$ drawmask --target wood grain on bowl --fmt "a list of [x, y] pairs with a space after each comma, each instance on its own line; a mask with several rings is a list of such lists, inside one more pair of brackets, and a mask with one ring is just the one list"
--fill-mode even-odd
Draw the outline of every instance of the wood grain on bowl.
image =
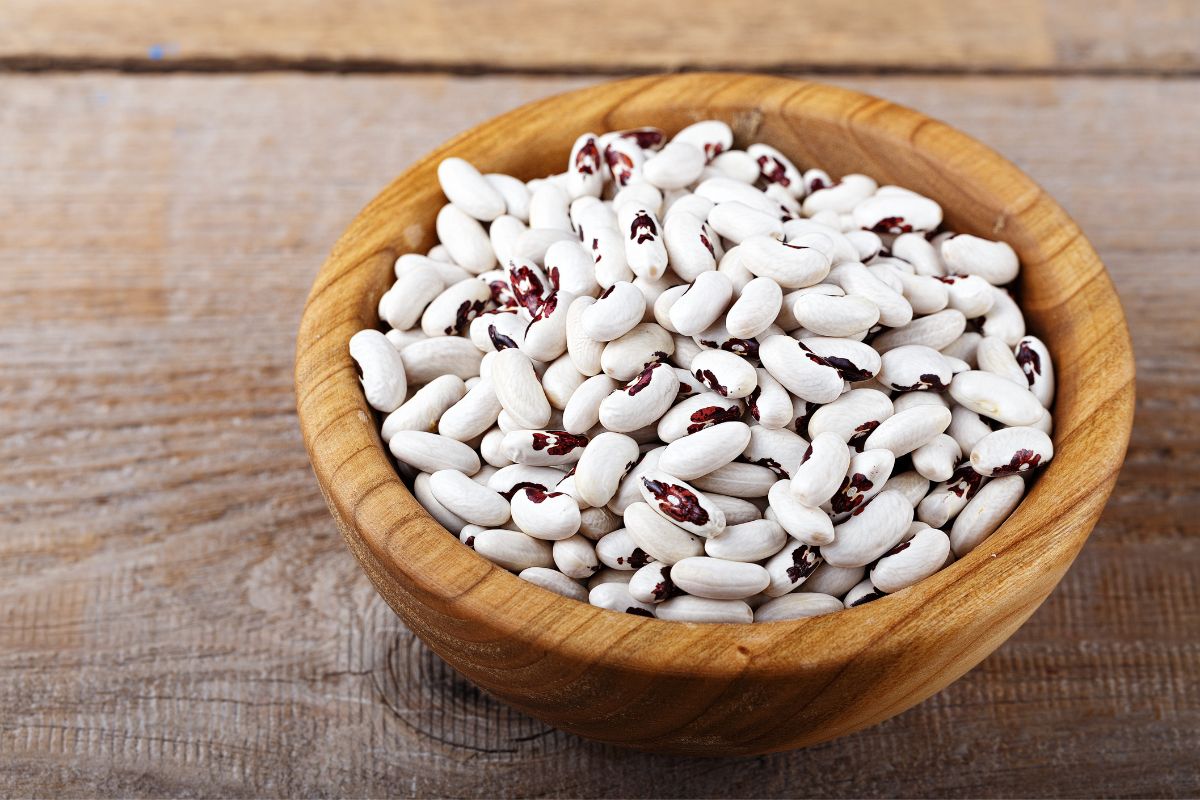
[[[814, 83], [756, 76], [694, 74], [637, 79], [597, 86], [531, 104], [468, 131], [417, 163], [384, 190], [350, 226], [316, 279], [301, 325], [296, 364], [297, 408], [314, 471], [345, 539], [384, 598], [438, 654], [486, 690], [549, 723], [591, 738], [653, 750], [716, 755], [760, 753], [820, 742], [880, 721], [922, 700], [971, 668], [1009, 636], [1048, 595], [1082, 546], [1111, 491], [1127, 445], [1133, 410], [1133, 358], [1120, 304], [1100, 260], [1070, 218], [1032, 181], [993, 151], [939, 122], [879, 99]], [[1023, 259], [1021, 289], [1031, 329], [1048, 341], [1061, 375], [1055, 413], [1056, 457], [1006, 525], [970, 555], [917, 586], [858, 609], [821, 618], [756, 626], [677, 624], [607, 612], [525, 585], [462, 546], [422, 510], [397, 477], [376, 431], [376, 420], [365, 403], [345, 344], [355, 331], [375, 325], [375, 303], [388, 284], [395, 255], [434, 244], [433, 219], [442, 200], [434, 172], [440, 158], [457, 154], [482, 168], [530, 178], [557, 170], [578, 132], [655, 124], [672, 131], [709, 116], [729, 121], [739, 139], [771, 142], [802, 165], [819, 164], [834, 175], [856, 170], [924, 193], [942, 203], [949, 228], [1009, 240]]]

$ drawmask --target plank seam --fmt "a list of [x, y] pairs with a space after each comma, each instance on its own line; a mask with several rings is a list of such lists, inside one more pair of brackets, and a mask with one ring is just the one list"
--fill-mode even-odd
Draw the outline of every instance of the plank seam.
[[403, 62], [380, 59], [355, 58], [337, 59], [311, 57], [293, 59], [265, 56], [230, 58], [201, 56], [166, 60], [92, 56], [50, 57], [37, 54], [0, 55], [0, 73], [78, 73], [98, 71], [148, 75], [185, 73], [224, 74], [287, 72], [320, 74], [443, 75], [470, 77], [499, 76], [526, 77], [616, 77], [701, 71], [762, 73], [785, 75], [830, 75], [917, 77], [963, 77], [1031, 78], [1044, 77], [1141, 78], [1184, 80], [1200, 78], [1200, 66], [1172, 68], [1127, 65], [1038, 67], [987, 65], [972, 66], [931, 64], [893, 65], [886, 64], [782, 62], [773, 64], [739, 63], [710, 64], [694, 63], [661, 68], [615, 68], [564, 64], [491, 65], [480, 62], [445, 63], [429, 62]]

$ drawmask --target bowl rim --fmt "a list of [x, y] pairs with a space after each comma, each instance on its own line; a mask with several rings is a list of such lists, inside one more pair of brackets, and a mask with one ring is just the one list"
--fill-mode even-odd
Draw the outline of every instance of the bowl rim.
[[[862, 653], [883, 637], [890, 648], [921, 645], [922, 640], [961, 622], [952, 601], [970, 596], [997, 600], [1017, 592], [1049, 594], [1062, 572], [1049, 579], [1038, 565], [1073, 560], [1093, 527], [1115, 482], [1132, 427], [1134, 385], [1132, 348], [1120, 302], [1099, 257], [1064, 210], [1023, 172], [980, 142], [914, 110], [859, 92], [805, 80], [733, 73], [687, 73], [641, 77], [602, 83], [536, 100], [475, 126], [432, 150], [394, 179], [351, 223], [321, 268], [305, 306], [297, 340], [295, 375], [298, 415], [306, 448], [325, 498], [355, 554], [402, 583], [411, 600], [459, 624], [458, 635], [479, 637], [479, 643], [506, 641], [636, 673], [708, 676], [733, 680], [748, 670], [791, 671], [828, 667]], [[378, 325], [370, 295], [391, 277], [391, 262], [405, 247], [394, 233], [386, 237], [368, 220], [378, 214], [394, 212], [406, 183], [431, 180], [440, 159], [495, 142], [497, 128], [534, 125], [559, 104], [579, 106], [618, 90], [634, 96], [652, 87], [661, 95], [696, 93], [698, 84], [723, 113], [762, 110], [765, 100], [782, 113], [793, 103], [811, 104], [813, 118], [880, 136], [902, 136], [926, 159], [951, 164], [977, 195], [999, 198], [1007, 215], [1017, 218], [1034, 210], [1047, 217], [1036, 226], [1055, 237], [1050, 257], [1078, 261], [1081, 281], [1097, 282], [1088, 308], [1113, 321], [1103, 335], [1106, 367], [1118, 369], [1117, 382], [1105, 397], [1089, 399], [1072, 390], [1093, 370], [1090, 363], [1067, 381], [1056, 352], [1059, 380], [1054, 437], [1057, 453], [1009, 519], [981, 547], [920, 583], [871, 603], [822, 617], [756, 624], [678, 623], [608, 611], [546, 591], [483, 559], [428, 515], [403, 485], [380, 438], [374, 413], [365, 403], [346, 342], [357, 329]], [[1110, 472], [1086, 493], [1071, 492], [1074, 465], [1062, 453], [1080, 450], [1086, 448], [1094, 464]], [[663, 663], [647, 643], [660, 636], [673, 636], [675, 646], [697, 654], [694, 661]], [[1050, 499], [1060, 496], [1053, 519], [1033, 519], [1033, 498]], [[1102, 405], [1108, 409], [1104, 432], [1089, 424]], [[1063, 287], [1062, 304], [1071, 299], [1078, 287]], [[751, 88], [754, 100], [730, 98]], [[1023, 271], [1039, 266], [1022, 255]], [[412, 625], [402, 599], [397, 611]], [[588, 636], [568, 635], [586, 626]]]

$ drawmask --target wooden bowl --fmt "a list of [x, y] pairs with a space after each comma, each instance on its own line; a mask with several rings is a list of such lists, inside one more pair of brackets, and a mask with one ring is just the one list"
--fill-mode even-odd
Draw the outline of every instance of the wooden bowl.
[[[1005, 641], [1047, 597], [1075, 557], [1098, 518], [1116, 479], [1130, 433], [1134, 399], [1134, 364], [1125, 321], [1116, 293], [1096, 253], [1067, 214], [1026, 175], [988, 148], [940, 122], [877, 98], [811, 82], [750, 75], [692, 73], [612, 82], [535, 102], [469, 130], [422, 159], [389, 185], [352, 223], [321, 270], [309, 297], [299, 332], [295, 375], [301, 428], [316, 476], [348, 545], [384, 599], [438, 655], [485, 690], [550, 725], [593, 739], [654, 751], [708, 755], [756, 754], [819, 743], [881, 721], [918, 703], [962, 675]], [[918, 585], [859, 608], [808, 620], [749, 625], [683, 624], [605, 611], [535, 588], [465, 548], [421, 508], [402, 483], [378, 434], [379, 421], [364, 400], [346, 345], [353, 332], [378, 325], [376, 302], [393, 279], [392, 262], [402, 252], [423, 252], [435, 243], [434, 218], [444, 200], [434, 173], [439, 160], [455, 154], [488, 171], [507, 172], [526, 179], [562, 170], [576, 135], [651, 124], [672, 132], [706, 117], [731, 124], [740, 144], [770, 142], [802, 165], [819, 165], [835, 175], [856, 171], [919, 191], [943, 204], [948, 228], [1008, 240], [1022, 257], [1021, 301], [1031, 327], [1053, 351], [1058, 377], [1054, 440], [1056, 455], [1012, 517], [976, 551]]]

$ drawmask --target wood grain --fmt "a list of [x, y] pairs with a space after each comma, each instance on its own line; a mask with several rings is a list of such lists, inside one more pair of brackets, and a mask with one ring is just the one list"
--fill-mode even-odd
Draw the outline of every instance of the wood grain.
[[461, 0], [447, 4], [416, 0], [360, 0], [349, 4], [316, 0], [177, 0], [167, 3], [156, 0], [7, 0], [0, 8], [0, 62], [18, 66], [111, 65], [140, 69], [238, 69], [271, 67], [385, 69], [450, 69], [463, 71], [604, 72], [654, 71], [682, 67], [785, 70], [808, 69], [863, 69], [1074, 72], [1091, 71], [1194, 73], [1200, 68], [1200, 20], [1186, 0], [1096, 4], [1080, 0], [912, 0], [903, 4], [873, 0], [849, 10], [838, 0], [797, 3], [697, 1], [681, 4], [615, 0], [583, 7], [568, 0], [528, 0], [520, 3]]
[[1038, 79], [979, 82], [901, 78], [839, 80], [944, 117], [1013, 158], [1073, 213], [1113, 273], [1129, 315], [1139, 367], [1139, 415], [1126, 465], [1105, 516], [1059, 589], [1006, 646], [945, 691], [882, 726], [797, 754], [721, 763], [635, 755], [556, 733], [484, 697], [413, 641], [349, 559], [315, 489], [291, 414], [290, 365], [293, 328], [315, 267], [358, 207], [413, 159], [452, 133], [524, 100], [581, 84], [575, 80], [297, 77], [128, 79], [103, 76], [0, 79], [0, 215], [0, 575], [0, 794], [319, 794], [667, 796], [912, 795], [1196, 795], [1200, 721], [1196, 520], [1200, 518], [1200, 439], [1194, 398], [1200, 389], [1200, 334], [1193, 323], [1200, 287], [1190, 262], [1200, 236], [1191, 224], [1200, 176], [1190, 132], [1200, 126], [1200, 88], [1186, 82]]

